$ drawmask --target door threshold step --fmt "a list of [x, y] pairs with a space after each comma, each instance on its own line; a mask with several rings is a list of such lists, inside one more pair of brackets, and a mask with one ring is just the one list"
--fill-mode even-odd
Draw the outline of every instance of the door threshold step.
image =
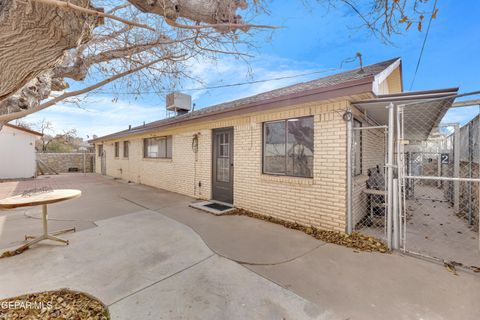
[[217, 215], [222, 215], [229, 212], [233, 211], [235, 208], [230, 204], [218, 201], [200, 201], [202, 202], [197, 202], [189, 204], [190, 207], [197, 209]]

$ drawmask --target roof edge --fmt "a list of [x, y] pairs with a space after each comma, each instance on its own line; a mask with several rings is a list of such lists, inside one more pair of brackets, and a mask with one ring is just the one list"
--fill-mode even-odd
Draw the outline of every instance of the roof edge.
[[[307, 90], [300, 92], [264, 100], [257, 102], [247, 103], [231, 110], [220, 110], [198, 116], [186, 117], [175, 119], [175, 117], [171, 118], [172, 121], [166, 124], [160, 124], [156, 126], [146, 127], [143, 131], [141, 127], [135, 127], [141, 130], [133, 132], [129, 135], [130, 130], [124, 130], [108, 135], [89, 140], [89, 142], [94, 143], [100, 141], [112, 140], [153, 131], [163, 128], [167, 128], [185, 123], [185, 124], [201, 120], [207, 118], [221, 118], [239, 114], [245, 113], [261, 106], [266, 106], [274, 103], [289, 102], [293, 104], [304, 103], [303, 101], [297, 102], [300, 100], [316, 96], [327, 95], [336, 91], [340, 91], [342, 92], [351, 88], [362, 88], [363, 92], [372, 92], [372, 85], [374, 80], [374, 76], [369, 76], [364, 78], [346, 82], [330, 86]], [[341, 97], [349, 95], [345, 93], [323, 98], [319, 97], [312, 100], [314, 101], [318, 101]], [[266, 108], [263, 110], [269, 110], [274, 108]], [[369, 90], [365, 90], [366, 85], [368, 86]], [[356, 95], [358, 92], [354, 92]]]
[[394, 100], [395, 101], [410, 100], [418, 98], [418, 96], [432, 96], [432, 98], [438, 97], [439, 98], [451, 96], [458, 94], [459, 87], [452, 87], [450, 88], [438, 89], [407, 92], [391, 94], [380, 95], [376, 95], [376, 98], [367, 100], [353, 101], [352, 104], [377, 103], [383, 101], [390, 101]]
[[34, 135], [42, 137], [44, 134], [41, 133], [33, 130], [22, 127], [8, 123], [3, 125], [20, 131], [21, 131]]

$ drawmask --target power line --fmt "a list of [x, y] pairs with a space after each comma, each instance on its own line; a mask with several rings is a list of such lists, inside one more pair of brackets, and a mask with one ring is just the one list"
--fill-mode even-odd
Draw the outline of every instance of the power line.
[[419, 68], [423, 54], [426, 44], [427, 39], [429, 34], [431, 23], [435, 14], [436, 7], [437, 3], [437, 0], [435, 0], [433, 8], [432, 13], [430, 16], [429, 22], [427, 28], [427, 29], [423, 42], [419, 57], [417, 63], [413, 78], [410, 87], [410, 91], [411, 91], [415, 81]]
[[[239, 86], [262, 83], [266, 82], [275, 81], [293, 78], [306, 76], [316, 74], [331, 72], [338, 70], [339, 69], [334, 68], [328, 69], [320, 71], [316, 71], [307, 73], [278, 77], [266, 79], [235, 83], [231, 84], [220, 85], [210, 86], [191, 88], [184, 88], [178, 90], [182, 91], [195, 91], [216, 89], [223, 88]], [[133, 95], [140, 94], [150, 94], [171, 93], [173, 90], [161, 90], [159, 91], [148, 91], [126, 92], [115, 92], [117, 94], [123, 94], [127, 95], [129, 94]], [[97, 91], [95, 94], [110, 94], [114, 92]]]

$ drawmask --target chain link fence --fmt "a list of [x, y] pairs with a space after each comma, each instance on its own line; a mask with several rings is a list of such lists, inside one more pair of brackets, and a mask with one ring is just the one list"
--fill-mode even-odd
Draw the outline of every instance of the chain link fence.
[[385, 172], [387, 131], [386, 127], [370, 126], [368, 122], [356, 120], [353, 127], [352, 134], [353, 144], [352, 142], [353, 172], [353, 208], [352, 212], [353, 220], [353, 231], [385, 240], [386, 236], [385, 232], [387, 204], [386, 191], [386, 177]]
[[397, 157], [401, 206], [400, 217], [403, 228], [400, 240], [403, 250], [449, 261], [457, 261], [470, 265], [478, 265], [480, 262], [478, 230], [479, 222], [479, 143], [480, 137], [478, 108], [476, 113], [470, 109], [457, 108], [453, 114], [445, 116], [454, 101], [454, 97], [409, 104], [397, 107], [398, 122]]
[[[384, 240], [391, 248], [448, 261], [462, 262], [467, 266], [480, 266], [479, 219], [480, 199], [480, 96], [468, 96], [469, 103], [455, 103], [460, 96], [453, 94], [443, 94], [443, 98], [417, 96], [404, 100], [374, 102], [361, 106], [362, 114], [356, 113], [348, 126], [349, 148], [349, 190], [347, 220], [348, 232], [357, 232]], [[472, 107], [471, 101], [479, 102]]]

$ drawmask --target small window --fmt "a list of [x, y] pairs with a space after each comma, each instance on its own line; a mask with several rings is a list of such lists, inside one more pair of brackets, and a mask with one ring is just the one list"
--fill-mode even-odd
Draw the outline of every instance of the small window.
[[263, 172], [269, 174], [274, 174], [291, 176], [313, 178], [314, 136], [314, 126], [313, 117], [304, 117], [298, 118], [264, 123], [263, 160]]
[[101, 144], [99, 145], [98, 146], [98, 155], [99, 157], [103, 156], [103, 145]]
[[118, 158], [119, 156], [119, 142], [115, 142], [115, 157]]
[[[355, 129], [353, 130], [354, 140], [354, 174], [355, 176], [363, 174], [362, 173], [362, 130], [360, 129]], [[353, 128], [360, 128], [362, 127], [362, 123], [354, 118], [353, 124]]]
[[124, 158], [128, 158], [129, 156], [129, 141], [124, 141], [123, 144], [123, 156]]
[[165, 158], [172, 159], [172, 136], [167, 136], [163, 137], [144, 138], [144, 158]]

